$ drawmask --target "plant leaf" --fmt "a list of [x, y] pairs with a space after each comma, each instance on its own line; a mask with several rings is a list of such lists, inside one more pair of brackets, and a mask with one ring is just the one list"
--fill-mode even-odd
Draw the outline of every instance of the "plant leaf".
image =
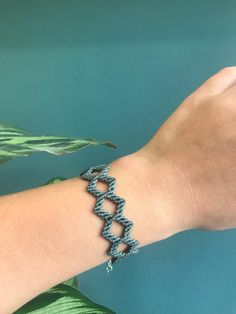
[[47, 181], [44, 185], [52, 184], [55, 183], [60, 182], [68, 179], [64, 178], [65, 177], [55, 177]]
[[13, 314], [29, 314], [27, 313], [36, 314], [57, 314], [59, 313], [68, 314], [116, 314], [113, 311], [103, 306], [99, 305], [95, 303], [89, 299], [82, 293], [78, 290], [65, 284], [61, 284], [56, 286], [41, 294], [29, 302], [24, 305]]
[[60, 136], [50, 136], [46, 135], [38, 136], [33, 135], [22, 129], [5, 124], [0, 124], [0, 164], [17, 157], [24, 156], [28, 156], [33, 153], [38, 152], [47, 152], [51, 154], [58, 155], [62, 155], [66, 153], [72, 153], [82, 149], [91, 146], [104, 145], [115, 148], [118, 147], [112, 143], [108, 141], [100, 141], [93, 139], [86, 139], [72, 138]]
[[76, 288], [77, 288], [77, 278], [75, 277], [73, 277], [63, 282], [63, 284]]

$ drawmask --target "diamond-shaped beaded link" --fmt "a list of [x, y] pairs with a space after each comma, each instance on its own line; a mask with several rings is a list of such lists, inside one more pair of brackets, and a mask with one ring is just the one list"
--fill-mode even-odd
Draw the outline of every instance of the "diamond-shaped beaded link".
[[[125, 205], [125, 199], [115, 194], [115, 188], [116, 180], [114, 177], [108, 176], [109, 166], [105, 164], [100, 164], [102, 165], [93, 166], [86, 170], [81, 173], [80, 176], [83, 179], [89, 182], [87, 186], [87, 191], [91, 194], [96, 197], [96, 203], [94, 208], [94, 212], [101, 218], [105, 221], [101, 234], [104, 238], [111, 242], [111, 245], [107, 252], [107, 254], [112, 257], [108, 262], [107, 269], [107, 273], [113, 269], [113, 264], [117, 262], [120, 259], [131, 254], [134, 254], [140, 251], [138, 250], [139, 241], [132, 239], [130, 235], [133, 224], [133, 222], [129, 220], [125, 217], [123, 213]], [[106, 212], [102, 207], [105, 199], [109, 200], [115, 204], [115, 213], [113, 214]], [[120, 224], [123, 228], [123, 232], [122, 236], [118, 236], [111, 233], [112, 224], [113, 220]], [[104, 192], [97, 190], [96, 186], [98, 181], [102, 182], [107, 185], [108, 191]], [[120, 244], [124, 243], [128, 246], [125, 250], [121, 251], [118, 249]]]

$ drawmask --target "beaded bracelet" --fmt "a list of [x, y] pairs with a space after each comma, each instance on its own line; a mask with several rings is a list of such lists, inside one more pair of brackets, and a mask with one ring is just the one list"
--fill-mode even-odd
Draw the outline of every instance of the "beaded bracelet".
[[[123, 214], [125, 203], [125, 199], [119, 196], [114, 193], [116, 181], [115, 177], [108, 176], [109, 166], [105, 164], [100, 164], [102, 165], [93, 166], [86, 170], [81, 173], [80, 176], [83, 179], [89, 182], [87, 186], [87, 191], [96, 197], [96, 203], [94, 209], [94, 213], [96, 214], [105, 221], [101, 234], [104, 238], [111, 242], [111, 247], [107, 250], [107, 254], [111, 257], [106, 267], [107, 273], [113, 269], [113, 265], [119, 260], [131, 254], [139, 252], [138, 246], [139, 242], [136, 240], [131, 239], [130, 234], [133, 222], [127, 219]], [[123, 233], [120, 237], [116, 235], [111, 234], [110, 230], [112, 226], [112, 221], [115, 221], [122, 225], [123, 229]], [[112, 201], [115, 205], [116, 209], [114, 215], [105, 211], [102, 207], [105, 199]], [[101, 192], [96, 189], [96, 185], [98, 181], [105, 183], [108, 187], [106, 192]], [[118, 247], [122, 242], [129, 246], [125, 250], [121, 251], [118, 250]], [[95, 172], [97, 174], [92, 174]]]

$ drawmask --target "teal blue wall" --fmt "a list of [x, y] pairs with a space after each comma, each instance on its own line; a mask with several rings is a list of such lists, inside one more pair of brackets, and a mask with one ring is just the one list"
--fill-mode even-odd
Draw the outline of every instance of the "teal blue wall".
[[[130, 153], [142, 146], [185, 97], [190, 93], [204, 80], [222, 67], [236, 64], [236, 1], [198, 0], [164, 1], [144, 0], [59, 1], [18, 1], [0, 0], [0, 121], [17, 124], [36, 134], [53, 134], [113, 140], [119, 146], [117, 150], [104, 147], [89, 148], [80, 153], [58, 157], [41, 154], [26, 158], [17, 159], [0, 167], [1, 183], [0, 194], [24, 190], [44, 183], [53, 176], [73, 177], [87, 166], [97, 163], [110, 161], [124, 154]], [[188, 231], [142, 249], [139, 254], [120, 262], [112, 273], [107, 276], [104, 264], [80, 275], [80, 288], [97, 302], [112, 307], [118, 314], [236, 314], [236, 230], [224, 232]]]

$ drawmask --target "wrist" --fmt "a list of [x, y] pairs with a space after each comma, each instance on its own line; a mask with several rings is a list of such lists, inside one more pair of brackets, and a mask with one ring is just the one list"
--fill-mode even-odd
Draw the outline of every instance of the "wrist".
[[140, 159], [145, 161], [146, 182], [149, 187], [150, 194], [149, 201], [151, 200], [156, 212], [163, 212], [166, 216], [165, 220], [168, 225], [168, 228], [170, 235], [190, 229], [196, 228], [198, 225], [198, 214], [196, 194], [195, 188], [189, 176], [191, 166], [187, 167], [179, 162], [179, 160], [173, 156], [171, 158], [167, 156], [159, 154], [154, 154], [146, 147], [133, 154]]
[[154, 164], [151, 162], [141, 154], [137, 153], [134, 153], [120, 158], [114, 161], [110, 165], [110, 170], [109, 174], [117, 178], [116, 189], [116, 194], [122, 197], [126, 200], [126, 204], [124, 214], [127, 218], [134, 222], [134, 225], [132, 231], [132, 237], [140, 242], [140, 246], [146, 245], [166, 238], [180, 231], [184, 230], [184, 228], [181, 224], [181, 219], [179, 219], [173, 209], [175, 201], [171, 195], [168, 185], [170, 180], [170, 171], [166, 162], [160, 161]]

